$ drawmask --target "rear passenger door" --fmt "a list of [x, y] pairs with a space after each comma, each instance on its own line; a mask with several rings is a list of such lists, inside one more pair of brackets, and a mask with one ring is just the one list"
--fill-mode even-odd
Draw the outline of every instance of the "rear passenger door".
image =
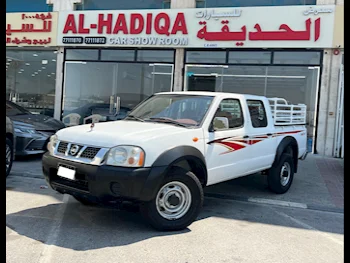
[[274, 135], [275, 129], [274, 124], [271, 120], [272, 120], [272, 116], [267, 115], [272, 113], [266, 111], [265, 106], [268, 107], [270, 106], [265, 104], [262, 100], [255, 100], [247, 100], [246, 107], [247, 105], [249, 118], [246, 123], [247, 123], [247, 135], [246, 139], [248, 144], [251, 149], [251, 166], [252, 172], [259, 170], [265, 169], [270, 167], [275, 157], [277, 140]]

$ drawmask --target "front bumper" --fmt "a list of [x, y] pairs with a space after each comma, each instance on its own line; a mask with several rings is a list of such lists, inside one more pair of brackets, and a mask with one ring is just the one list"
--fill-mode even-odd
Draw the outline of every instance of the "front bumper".
[[[99, 166], [79, 163], [54, 157], [47, 153], [42, 158], [43, 171], [45, 178], [50, 187], [61, 193], [66, 193], [75, 196], [80, 196], [96, 202], [105, 203], [118, 200], [145, 201], [151, 200], [155, 195], [157, 190], [161, 183], [167, 167], [139, 168], [132, 168], [118, 167], [103, 165]], [[76, 180], [70, 180], [57, 176], [58, 166], [64, 166], [74, 168], [76, 172]]]
[[27, 155], [40, 154], [46, 152], [46, 148], [49, 141], [50, 136], [48, 135], [34, 134], [16, 134], [16, 155], [21, 156]]

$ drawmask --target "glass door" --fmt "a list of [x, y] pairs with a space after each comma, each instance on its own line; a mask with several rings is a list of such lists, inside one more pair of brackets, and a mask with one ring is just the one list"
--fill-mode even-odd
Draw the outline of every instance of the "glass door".
[[68, 126], [83, 124], [94, 122], [110, 121], [123, 119], [136, 105], [154, 93], [172, 90], [173, 64], [124, 63], [104, 62], [92, 62], [72, 61], [65, 63], [64, 89], [63, 96], [63, 113], [62, 120]]
[[185, 90], [188, 91], [223, 91], [223, 79], [224, 69], [229, 67], [225, 65], [185, 65]]

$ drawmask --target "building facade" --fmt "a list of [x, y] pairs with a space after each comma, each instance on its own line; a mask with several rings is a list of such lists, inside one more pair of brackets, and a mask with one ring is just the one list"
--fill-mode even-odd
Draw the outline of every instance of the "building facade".
[[[43, 97], [51, 96], [50, 104], [54, 116], [69, 125], [78, 125], [91, 121], [92, 116], [105, 120], [119, 119], [140, 102], [154, 93], [163, 91], [198, 90], [245, 93], [275, 97], [283, 97], [292, 103], [305, 103], [308, 107], [307, 121], [309, 150], [324, 155], [340, 157], [343, 150], [342, 80], [344, 47], [343, 38], [343, 4], [334, 1], [292, 0], [257, 0], [253, 1], [233, 0], [207, 0], [203, 1], [185, 0], [133, 0], [114, 1], [102, 0], [47, 0], [47, 5], [57, 16], [57, 34], [53, 47], [44, 46], [39, 52], [51, 52], [54, 57], [40, 60], [55, 62], [56, 71], [45, 76], [53, 81], [36, 90]], [[14, 97], [18, 102], [29, 101], [21, 93], [35, 94], [24, 86], [9, 80], [7, 96], [13, 100], [14, 87], [19, 90]], [[32, 59], [33, 46], [7, 47], [7, 56], [24, 53]], [[41, 71], [34, 71], [31, 76], [34, 80], [47, 67], [41, 65]], [[23, 76], [24, 70], [15, 68], [16, 75]]]

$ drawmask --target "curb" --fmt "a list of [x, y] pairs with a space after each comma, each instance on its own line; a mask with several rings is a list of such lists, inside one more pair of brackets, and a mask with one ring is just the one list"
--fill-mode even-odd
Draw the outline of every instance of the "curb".
[[207, 197], [211, 198], [224, 199], [229, 200], [246, 202], [263, 204], [280, 206], [285, 207], [293, 208], [306, 209], [310, 210], [328, 212], [339, 213], [344, 214], [344, 209], [333, 207], [316, 205], [301, 203], [284, 201], [278, 200], [259, 198], [236, 196], [220, 194], [210, 193], [203, 194]]

